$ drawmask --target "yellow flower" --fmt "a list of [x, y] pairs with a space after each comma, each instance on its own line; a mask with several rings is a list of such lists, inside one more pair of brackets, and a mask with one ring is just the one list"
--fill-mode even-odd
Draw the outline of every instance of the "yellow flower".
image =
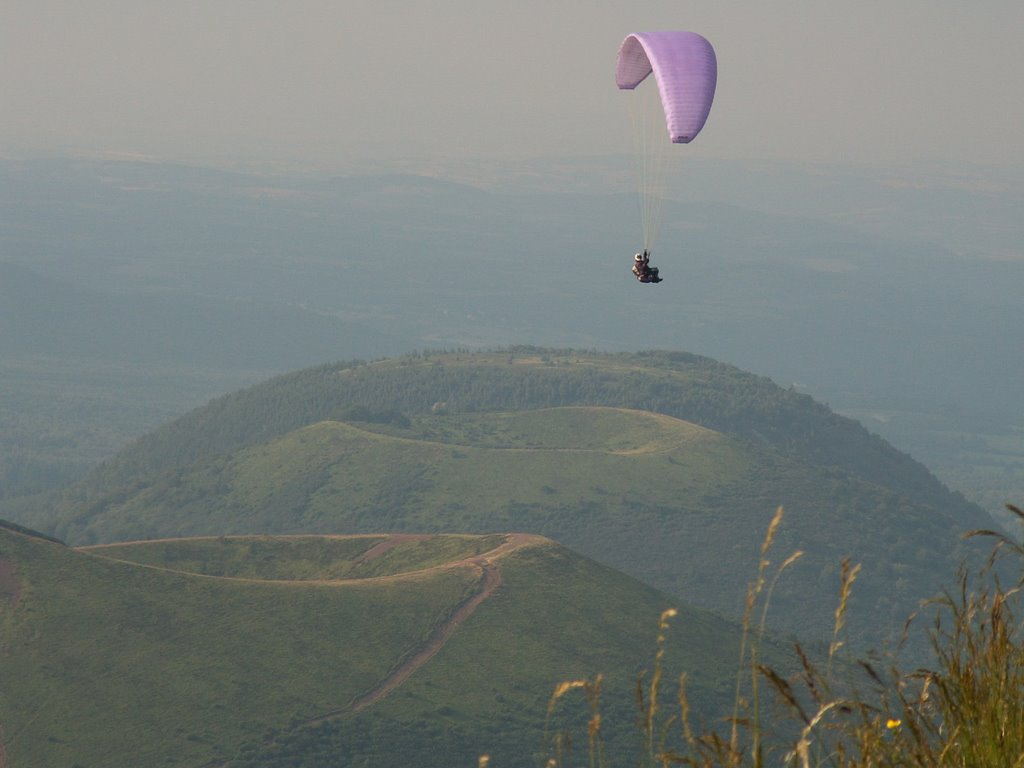
[[886, 723], [886, 727], [890, 730], [898, 728], [902, 724], [902, 720], [889, 718]]

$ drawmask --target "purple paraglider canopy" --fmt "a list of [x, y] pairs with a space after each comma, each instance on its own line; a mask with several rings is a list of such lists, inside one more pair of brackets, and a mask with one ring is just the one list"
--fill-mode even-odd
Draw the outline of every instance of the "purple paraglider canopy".
[[715, 93], [717, 74], [717, 60], [711, 44], [699, 34], [685, 31], [658, 31], [629, 34], [620, 46], [615, 80], [620, 89], [635, 89], [653, 70], [659, 91], [670, 138], [673, 143], [688, 143], [699, 133], [707, 119]]

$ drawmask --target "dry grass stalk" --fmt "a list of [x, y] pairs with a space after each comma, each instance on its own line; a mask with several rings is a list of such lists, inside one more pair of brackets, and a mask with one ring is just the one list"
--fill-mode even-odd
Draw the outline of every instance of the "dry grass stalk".
[[[973, 581], [962, 568], [956, 590], [929, 602], [938, 609], [931, 632], [935, 668], [902, 673], [895, 666], [883, 672], [865, 660], [839, 667], [846, 674], [859, 669], [870, 689], [865, 695], [849, 680], [835, 681], [833, 665], [844, 645], [848, 604], [861, 567], [844, 558], [832, 638], [823, 671], [798, 643], [795, 647], [800, 666], [793, 682], [758, 660], [758, 647], [772, 591], [781, 573], [801, 556], [797, 551], [777, 569], [769, 585], [769, 552], [782, 520], [782, 508], [777, 509], [761, 549], [757, 577], [748, 588], [744, 614], [738, 680], [729, 740], [724, 739], [714, 730], [697, 734], [691, 727], [685, 675], [680, 675], [678, 701], [683, 750], [678, 751], [665, 746], [673, 715], [659, 725], [658, 699], [670, 611], [660, 617], [655, 666], [648, 686], [639, 677], [635, 689], [647, 751], [641, 764], [666, 768], [679, 764], [701, 768], [757, 768], [763, 765], [767, 729], [759, 714], [757, 680], [763, 678], [800, 726], [784, 755], [783, 764], [795, 768], [966, 768], [973, 766], [1024, 768], [1024, 625], [1018, 613], [1024, 590], [1024, 574], [1009, 588], [1002, 587], [994, 565], [999, 558], [1012, 553], [1024, 564], [1024, 546], [995, 531], [976, 531], [969, 535], [995, 537], [992, 555]], [[586, 681], [570, 681], [557, 687], [552, 703], [571, 690], [584, 689], [594, 712], [594, 732], [601, 728], [594, 685]], [[753, 611], [760, 599], [764, 604], [755, 639], [750, 637]], [[743, 667], [750, 663], [751, 700], [743, 698]], [[1024, 521], [1024, 511], [1008, 505], [1010, 511]], [[562, 765], [553, 758], [550, 768]]]

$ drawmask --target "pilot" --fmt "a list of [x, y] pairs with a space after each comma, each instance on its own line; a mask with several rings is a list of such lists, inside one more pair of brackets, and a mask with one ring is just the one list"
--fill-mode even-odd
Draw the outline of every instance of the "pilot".
[[649, 266], [649, 253], [646, 249], [641, 253], [635, 253], [634, 261], [632, 272], [640, 282], [647, 283], [656, 283], [661, 282], [658, 268]]

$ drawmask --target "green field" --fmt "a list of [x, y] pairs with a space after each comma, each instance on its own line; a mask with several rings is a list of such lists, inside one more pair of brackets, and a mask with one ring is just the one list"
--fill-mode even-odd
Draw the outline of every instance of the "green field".
[[[264, 537], [163, 541], [72, 550], [58, 543], [0, 528], [0, 718], [9, 765], [196, 766], [223, 760], [245, 761], [286, 748], [359, 755], [439, 767], [489, 750], [508, 755], [503, 765], [527, 765], [541, 744], [546, 697], [561, 677], [610, 673], [611, 689], [627, 697], [632, 675], [647, 662], [658, 614], [671, 603], [666, 596], [538, 537]], [[692, 667], [694, 700], [705, 717], [725, 713], [738, 651], [738, 628], [698, 610], [682, 611], [672, 663]], [[393, 680], [405, 664], [409, 672], [379, 699], [364, 698]], [[433, 743], [438, 730], [449, 736]]]

